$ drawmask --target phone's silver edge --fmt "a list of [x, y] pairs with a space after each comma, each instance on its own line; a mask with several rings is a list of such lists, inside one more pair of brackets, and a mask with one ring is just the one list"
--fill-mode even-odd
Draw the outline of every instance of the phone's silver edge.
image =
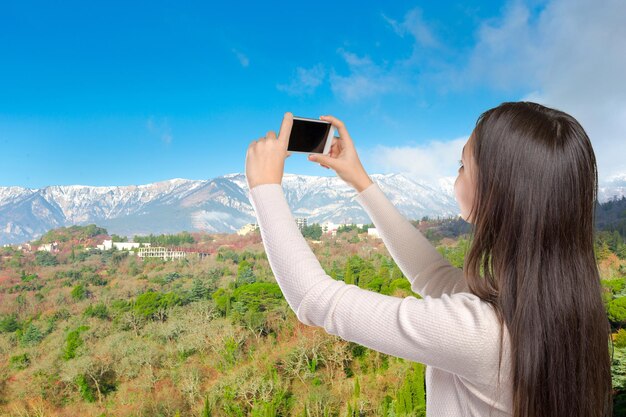
[[304, 120], [313, 121], [326, 124], [331, 124], [331, 122], [325, 121], [320, 119], [304, 118], [306, 117], [293, 116], [293, 119], [296, 120]]
[[[325, 155], [329, 153], [329, 152], [322, 153], [314, 152], [306, 152], [296, 151], [288, 150], [289, 153], [294, 153], [311, 154], [323, 154]], [[328, 152], [330, 150], [329, 148]]]

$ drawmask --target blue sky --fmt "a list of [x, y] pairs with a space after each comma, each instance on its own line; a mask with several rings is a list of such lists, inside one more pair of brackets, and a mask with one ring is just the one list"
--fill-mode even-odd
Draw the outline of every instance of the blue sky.
[[[622, 80], [626, 65], [623, 49], [626, 36], [620, 17], [626, 15], [625, 1], [609, 0], [600, 7], [591, 1], [563, 1], [365, 2], [320, 2], [301, 4], [286, 2], [207, 3], [143, 2], [3, 2], [0, 7], [0, 186], [38, 187], [69, 184], [100, 185], [142, 184], [173, 178], [206, 179], [234, 172], [243, 172], [247, 145], [270, 130], [278, 131], [284, 111], [308, 118], [330, 113], [345, 122], [368, 173], [407, 172], [418, 177], [455, 176], [460, 151], [481, 112], [504, 101], [530, 99], [560, 108], [578, 118], [591, 136], [602, 177], [626, 172], [626, 92]], [[286, 160], [285, 172], [310, 175], [334, 175], [298, 153]]]

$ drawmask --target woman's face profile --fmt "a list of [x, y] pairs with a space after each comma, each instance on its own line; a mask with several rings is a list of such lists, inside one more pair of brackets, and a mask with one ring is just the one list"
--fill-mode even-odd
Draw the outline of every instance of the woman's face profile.
[[462, 151], [461, 159], [462, 163], [458, 170], [458, 175], [454, 185], [455, 197], [461, 210], [461, 217], [469, 223], [473, 223], [473, 219], [468, 219], [469, 214], [474, 201], [474, 197], [476, 186], [476, 180], [477, 174], [473, 156], [474, 132], [472, 132]]

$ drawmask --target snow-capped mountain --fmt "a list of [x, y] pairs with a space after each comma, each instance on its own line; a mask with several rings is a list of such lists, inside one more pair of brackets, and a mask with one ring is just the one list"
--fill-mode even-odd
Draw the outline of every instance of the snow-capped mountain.
[[599, 185], [598, 190], [598, 199], [601, 203], [615, 198], [620, 199], [626, 195], [626, 173], [611, 176], [605, 181]]
[[[15, 187], [0, 187], [0, 244], [23, 242], [37, 238], [50, 229], [69, 225], [94, 223], [107, 229], [109, 233], [124, 235], [172, 233], [183, 231], [205, 231], [213, 233], [234, 233], [245, 224], [256, 222], [255, 213], [250, 203], [246, 178], [243, 173], [232, 173], [209, 180], [176, 179], [138, 186], [111, 186], [101, 187], [77, 185], [65, 186], [51, 186], [39, 189]], [[355, 199], [356, 191], [338, 177], [307, 176], [285, 173], [283, 177], [283, 189], [295, 217], [306, 217], [309, 224], [328, 221], [335, 223], [371, 223], [370, 219]], [[373, 179], [402, 213], [410, 219], [420, 219], [424, 216], [458, 216], [459, 210], [453, 194], [454, 177], [443, 178], [435, 184], [428, 184], [401, 174], [371, 174]]]

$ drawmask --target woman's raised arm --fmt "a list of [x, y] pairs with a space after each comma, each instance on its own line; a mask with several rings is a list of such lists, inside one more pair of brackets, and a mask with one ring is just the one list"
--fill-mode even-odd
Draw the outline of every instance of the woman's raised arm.
[[461, 269], [455, 267], [445, 260], [428, 241], [390, 202], [379, 187], [367, 174], [360, 161], [353, 141], [344, 123], [333, 116], [322, 116], [323, 120], [331, 122], [338, 130], [340, 137], [333, 139], [330, 155], [311, 154], [308, 159], [336, 171], [338, 176], [357, 191], [357, 200], [369, 215], [380, 234], [391, 255], [411, 284], [412, 290], [422, 296], [429, 295], [436, 297], [445, 294], [469, 291]]
[[333, 279], [326, 274], [300, 231], [290, 210], [280, 184], [261, 184], [250, 189], [250, 200], [256, 213], [262, 239], [272, 271], [288, 303], [300, 321], [308, 325], [322, 327], [329, 333], [384, 353], [440, 368], [472, 379], [489, 377], [484, 372], [490, 368], [487, 362], [493, 360], [489, 346], [496, 346], [496, 334], [490, 325], [495, 322], [490, 307], [473, 294], [464, 293], [419, 299], [412, 296], [402, 298], [384, 295]]
[[355, 198], [368, 214], [392, 257], [404, 274], [409, 280], [413, 291], [423, 296], [439, 297], [443, 294], [452, 294], [458, 292], [468, 292], [469, 290], [461, 269], [451, 265], [419, 231], [398, 210], [385, 195], [376, 182], [359, 192]]

